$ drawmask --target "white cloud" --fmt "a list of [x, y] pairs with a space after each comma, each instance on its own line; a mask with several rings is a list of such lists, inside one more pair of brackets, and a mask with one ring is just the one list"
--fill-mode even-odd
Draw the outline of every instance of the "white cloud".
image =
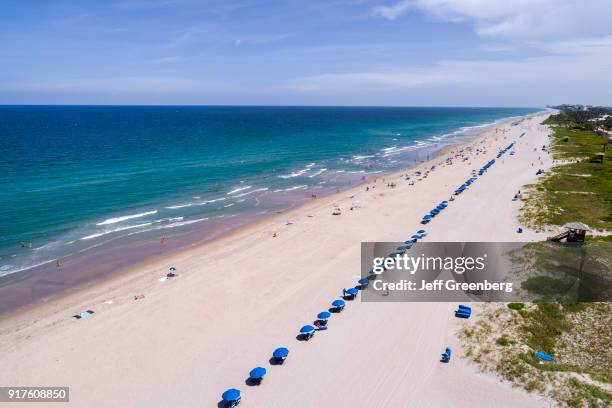
[[[609, 104], [612, 99], [612, 36], [603, 38], [563, 41], [543, 44], [548, 53], [543, 56], [501, 60], [487, 59], [471, 60], [444, 60], [427, 67], [408, 67], [400, 70], [339, 73], [331, 73], [303, 78], [296, 82], [295, 89], [304, 93], [338, 93], [359, 90], [372, 97], [385, 94], [404, 95], [407, 99], [433, 95], [441, 100], [451, 100], [454, 95], [461, 96], [463, 104], [475, 103], [507, 105], [513, 101], [523, 106], [527, 103], [551, 103], [563, 101], [574, 102], [578, 101]], [[422, 104], [417, 100], [408, 103]]]
[[390, 20], [396, 19], [407, 12], [416, 11], [438, 20], [457, 22], [462, 21], [473, 23], [478, 34], [491, 37], [528, 40], [532, 39], [586, 37], [612, 34], [612, 26], [610, 20], [612, 13], [612, 1], [608, 0], [447, 0], [402, 0], [392, 5], [374, 7], [374, 13]]
[[378, 15], [385, 18], [389, 20], [394, 20], [409, 11], [411, 6], [412, 0], [403, 0], [391, 6], [378, 6], [374, 8], [374, 14]]

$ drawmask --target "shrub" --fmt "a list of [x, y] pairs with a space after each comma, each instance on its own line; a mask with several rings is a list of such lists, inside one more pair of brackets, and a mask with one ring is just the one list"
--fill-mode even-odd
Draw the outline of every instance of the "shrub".
[[513, 341], [504, 336], [502, 336], [496, 340], [496, 343], [499, 345], [504, 347], [509, 345], [514, 343], [513, 342]]

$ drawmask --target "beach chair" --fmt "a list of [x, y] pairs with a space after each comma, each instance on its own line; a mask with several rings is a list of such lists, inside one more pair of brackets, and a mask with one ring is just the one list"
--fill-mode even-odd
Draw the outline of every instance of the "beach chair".
[[541, 360], [549, 362], [554, 361], [555, 359], [554, 357], [546, 353], [541, 352], [537, 351], [539, 352], [535, 352], [535, 356]]
[[94, 311], [92, 310], [85, 310], [87, 311], [83, 311], [73, 316], [74, 318], [78, 319], [82, 319], [94, 314]]
[[469, 318], [471, 315], [471, 307], [466, 306], [460, 304], [455, 312], [455, 317], [462, 318]]
[[445, 351], [442, 355], [442, 362], [448, 363], [450, 361], [451, 355], [451, 349], [450, 347], [446, 347]]

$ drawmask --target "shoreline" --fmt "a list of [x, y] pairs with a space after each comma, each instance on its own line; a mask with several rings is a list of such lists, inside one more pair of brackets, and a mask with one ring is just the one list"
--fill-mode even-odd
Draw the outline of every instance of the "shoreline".
[[[197, 226], [190, 231], [179, 232], [177, 240], [167, 240], [165, 245], [158, 254], [159, 245], [155, 242], [161, 238], [157, 235], [135, 240], [127, 239], [125, 245], [103, 245], [100, 250], [87, 251], [83, 254], [74, 254], [62, 260], [62, 267], [58, 269], [52, 259], [41, 265], [0, 277], [0, 299], [4, 299], [5, 304], [0, 304], [0, 318], [4, 318], [16, 313], [25, 312], [41, 305], [82, 290], [92, 285], [115, 279], [121, 275], [163, 260], [177, 256], [196, 247], [204, 246], [241, 230], [278, 217], [282, 218], [285, 214], [296, 211], [312, 202], [312, 199], [302, 198], [292, 203], [286, 208], [263, 215], [245, 214], [234, 225], [229, 221], [206, 233]], [[469, 145], [490, 129], [546, 113], [545, 110], [525, 115], [503, 118], [490, 123], [470, 127], [471, 130], [478, 129], [478, 133], [462, 135], [469, 140], [458, 139], [439, 142], [442, 146], [427, 147], [415, 151], [416, 157], [426, 155], [431, 159], [407, 164], [403, 170], [366, 176], [349, 187], [321, 195], [317, 200], [336, 196], [353, 191], [358, 191], [360, 187], [375, 179], [387, 177], [394, 177], [422, 166], [426, 167], [454, 149]], [[26, 296], [37, 290], [42, 293], [26, 300]], [[119, 257], [113, 258], [116, 252], [122, 253]]]
[[[368, 182], [369, 192], [362, 186], [317, 200], [162, 261], [152, 263], [32, 310], [0, 321], [0, 341], [8, 346], [0, 351], [5, 370], [0, 370], [0, 383], [8, 385], [31, 384], [70, 385], [73, 406], [111, 407], [117, 401], [104, 390], [112, 389], [121, 395], [125, 406], [213, 406], [222, 391], [233, 386], [242, 390], [245, 406], [312, 406], [314, 389], [317, 403], [324, 405], [399, 406], [408, 399], [416, 405], [445, 406], [453, 405], [509, 407], [513, 406], [540, 407], [544, 400], [512, 387], [489, 374], [480, 373], [465, 360], [456, 334], [464, 325], [452, 316], [453, 303], [431, 303], [351, 302], [343, 313], [332, 317], [329, 329], [308, 342], [295, 341], [296, 332], [359, 277], [361, 241], [398, 241], [420, 227], [420, 215], [440, 199], [446, 199], [456, 185], [475, 169], [494, 157], [498, 147], [517, 139], [517, 155], [505, 157], [427, 227], [429, 241], [540, 240], [545, 236], [528, 230], [516, 235], [516, 216], [521, 203], [510, 201], [516, 189], [537, 179], [532, 164], [539, 154], [532, 149], [548, 140], [547, 129], [539, 124], [545, 114], [522, 120], [518, 126], [505, 125], [501, 133], [489, 130], [463, 148], [474, 147], [447, 165], [442, 157], [434, 160], [437, 169], [411, 187], [399, 173]], [[262, 387], [248, 387], [243, 383], [249, 369], [266, 363], [273, 348], [283, 346], [291, 348], [289, 359], [284, 366], [271, 366]], [[439, 365], [439, 354], [445, 344], [454, 348], [453, 365]], [[170, 260], [177, 266], [179, 277], [160, 282]], [[70, 316], [88, 308], [96, 314], [78, 321]], [[330, 215], [336, 204], [342, 207], [342, 216]], [[387, 188], [388, 181], [397, 183], [397, 188]], [[89, 374], [96, 366], [96, 382]], [[475, 155], [475, 147], [487, 152]], [[527, 132], [527, 137], [519, 139], [520, 132]]]

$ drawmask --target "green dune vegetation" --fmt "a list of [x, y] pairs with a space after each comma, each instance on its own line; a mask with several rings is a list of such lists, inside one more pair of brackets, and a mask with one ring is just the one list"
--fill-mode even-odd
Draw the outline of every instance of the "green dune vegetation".
[[[576, 407], [612, 407], [612, 332], [612, 306], [608, 303], [578, 303], [534, 302], [530, 303], [511, 303], [507, 304], [491, 303], [483, 305], [483, 312], [478, 320], [463, 329], [462, 334], [466, 349], [466, 355], [485, 371], [496, 372], [505, 379], [530, 392], [538, 392], [558, 402], [561, 406]], [[537, 350], [555, 356], [555, 362], [543, 362], [534, 357]]]
[[526, 198], [521, 214], [521, 223], [532, 228], [543, 229], [552, 226], [559, 226], [572, 221], [580, 221], [608, 236], [612, 229], [612, 147], [610, 140], [612, 133], [610, 129], [612, 114], [612, 108], [594, 108], [593, 113], [589, 115], [586, 110], [563, 110], [558, 114], [550, 116], [544, 123], [551, 126], [553, 130], [550, 146], [556, 165], [542, 177], [537, 184], [526, 186]]
[[[539, 301], [528, 303], [485, 303], [478, 319], [464, 328], [462, 335], [468, 357], [486, 371], [496, 372], [505, 379], [530, 392], [537, 392], [555, 401], [562, 406], [575, 407], [612, 407], [612, 304], [608, 302], [581, 303], [568, 301], [545, 302]], [[578, 221], [588, 224], [592, 230], [584, 247], [607, 269], [605, 280], [609, 278], [611, 251], [603, 249], [612, 239], [612, 155], [610, 143], [612, 120], [612, 109], [564, 106], [559, 113], [551, 116], [545, 123], [553, 128], [550, 147], [556, 164], [540, 178], [539, 183], [528, 186], [524, 206], [521, 213], [521, 221], [524, 225], [541, 230], [557, 230], [567, 222]], [[537, 296], [552, 296], [557, 289], [554, 283], [565, 283], [554, 274], [530, 279], [522, 288]], [[543, 362], [534, 355], [537, 350], [556, 357], [553, 362]], [[566, 265], [559, 256], [554, 256], [554, 262]], [[545, 261], [536, 262], [538, 256], [532, 258], [534, 264], [551, 264]], [[575, 278], [570, 271], [563, 276]], [[562, 271], [558, 268], [553, 268], [558, 276]], [[588, 279], [577, 286], [589, 284]]]

